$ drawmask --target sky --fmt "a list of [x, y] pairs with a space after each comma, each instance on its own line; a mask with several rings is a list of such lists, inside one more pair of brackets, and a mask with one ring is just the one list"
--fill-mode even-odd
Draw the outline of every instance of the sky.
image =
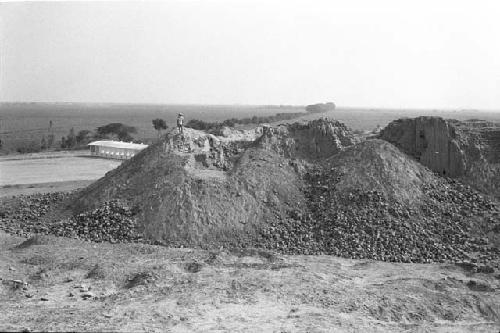
[[428, 0], [412, 1], [393, 0], [267, 1], [180, 0], [157, 2], [9, 2], [0, 4], [0, 101], [21, 102], [91, 102], [193, 104], [293, 104], [302, 105], [330, 101], [340, 106], [401, 108], [488, 109], [500, 110], [500, 4], [495, 1]]

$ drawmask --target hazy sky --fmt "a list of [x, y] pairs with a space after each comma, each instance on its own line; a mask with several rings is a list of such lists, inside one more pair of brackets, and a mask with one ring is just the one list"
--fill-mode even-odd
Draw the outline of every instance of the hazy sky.
[[430, 108], [479, 108], [500, 109], [500, 5], [496, 1], [404, 1], [400, 0], [332, 1], [203, 1], [131, 2], [69, 2], [35, 3], [17, 2], [0, 4], [0, 101], [131, 102], [150, 103], [255, 104], [307, 104], [324, 101], [333, 101], [342, 106]]

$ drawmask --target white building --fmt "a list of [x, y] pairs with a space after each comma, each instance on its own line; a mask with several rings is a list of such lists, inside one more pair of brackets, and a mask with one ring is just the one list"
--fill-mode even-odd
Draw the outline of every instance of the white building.
[[120, 159], [130, 159], [142, 150], [148, 147], [148, 145], [117, 141], [95, 141], [90, 143], [89, 142], [91, 156], [95, 156], [107, 158]]

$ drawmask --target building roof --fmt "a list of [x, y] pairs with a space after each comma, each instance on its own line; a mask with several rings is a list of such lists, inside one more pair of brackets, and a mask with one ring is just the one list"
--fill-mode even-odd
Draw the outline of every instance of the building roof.
[[144, 149], [148, 147], [148, 146], [149, 145], [132, 143], [128, 142], [116, 141], [107, 140], [109, 141], [103, 140], [105, 141], [95, 141], [88, 144], [90, 146], [97, 146], [115, 148], [123, 148], [139, 150]]

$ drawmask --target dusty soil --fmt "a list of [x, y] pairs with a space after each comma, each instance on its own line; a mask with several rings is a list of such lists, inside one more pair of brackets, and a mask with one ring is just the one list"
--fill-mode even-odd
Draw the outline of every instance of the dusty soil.
[[24, 154], [0, 156], [0, 198], [22, 195], [29, 195], [39, 193], [65, 192], [86, 187], [112, 169], [120, 165], [122, 161], [105, 159], [90, 158], [88, 150], [77, 150], [75, 151], [58, 151]]
[[43, 235], [29, 240], [0, 232], [0, 295], [1, 331], [76, 331], [221, 332], [337, 332], [341, 331], [404, 332], [497, 332], [500, 327], [500, 277], [489, 274], [472, 273], [455, 265], [386, 263], [368, 260], [352, 260], [329, 256], [282, 256], [259, 250], [246, 250], [230, 253], [223, 250], [214, 252], [189, 249], [171, 249], [159, 246], [136, 244], [98, 244]]
[[16, 160], [39, 159], [47, 159], [65, 157], [89, 156], [89, 149], [83, 150], [72, 150], [52, 151], [48, 151], [33, 153], [19, 154], [17, 153], [0, 156], [0, 161]]

